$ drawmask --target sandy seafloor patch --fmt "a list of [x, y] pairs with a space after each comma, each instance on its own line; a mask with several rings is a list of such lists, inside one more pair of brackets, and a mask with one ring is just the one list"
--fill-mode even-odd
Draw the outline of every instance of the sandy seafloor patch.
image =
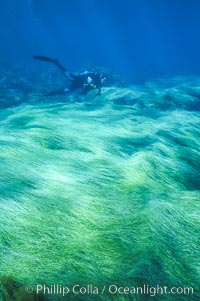
[[[200, 300], [199, 288], [200, 278], [200, 213], [199, 174], [200, 166], [199, 153], [200, 145], [199, 100], [200, 90], [197, 83], [178, 82], [178, 88], [151, 82], [144, 89], [104, 88], [101, 98], [80, 102], [57, 102], [38, 104], [26, 104], [1, 110], [0, 145], [0, 274], [2, 281], [2, 300], [37, 300], [28, 295], [22, 299], [20, 285], [35, 285], [39, 283], [66, 285], [70, 287], [77, 283], [83, 286], [89, 284], [100, 288], [104, 285], [115, 284], [128, 287], [147, 285], [152, 286], [184, 287], [189, 286], [194, 288], [194, 295], [166, 295], [151, 297], [147, 295], [90, 295], [68, 295], [67, 300]], [[16, 280], [18, 293], [13, 295], [9, 290], [5, 279]], [[58, 300], [53, 296], [48, 296], [49, 300]]]

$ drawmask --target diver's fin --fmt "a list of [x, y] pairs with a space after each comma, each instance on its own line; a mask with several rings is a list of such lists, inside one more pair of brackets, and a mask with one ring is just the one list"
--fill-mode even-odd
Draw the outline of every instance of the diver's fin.
[[59, 62], [57, 61], [59, 60], [48, 57], [44, 56], [33, 56], [33, 58], [39, 60], [47, 62], [49, 62], [57, 64]]
[[52, 63], [56, 65], [61, 71], [66, 72], [67, 70], [66, 68], [61, 65], [57, 59], [52, 58], [44, 56], [33, 56], [33, 58], [39, 60]]

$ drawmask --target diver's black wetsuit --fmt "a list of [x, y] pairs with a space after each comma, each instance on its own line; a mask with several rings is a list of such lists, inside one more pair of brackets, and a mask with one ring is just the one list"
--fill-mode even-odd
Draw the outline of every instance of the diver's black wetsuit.
[[93, 89], [98, 89], [98, 91], [97, 95], [101, 95], [101, 93], [102, 79], [101, 74], [95, 72], [85, 71], [78, 74], [68, 73], [70, 72], [65, 71], [64, 73], [71, 82], [70, 86], [63, 91], [66, 93], [71, 92], [79, 88], [83, 88], [83, 92], [87, 92]]
[[37, 59], [53, 63], [59, 68], [70, 81], [71, 83], [68, 88], [63, 89], [59, 90], [53, 91], [47, 94], [47, 96], [57, 95], [62, 94], [69, 93], [74, 91], [77, 89], [82, 88], [83, 92], [83, 93], [87, 93], [89, 91], [93, 89], [98, 89], [98, 91], [95, 96], [101, 95], [101, 88], [103, 83], [105, 79], [102, 74], [94, 72], [86, 71], [79, 73], [80, 74], [75, 74], [68, 72], [68, 70], [60, 64], [58, 60], [49, 58], [48, 57], [38, 56], [34, 56], [35, 59]]

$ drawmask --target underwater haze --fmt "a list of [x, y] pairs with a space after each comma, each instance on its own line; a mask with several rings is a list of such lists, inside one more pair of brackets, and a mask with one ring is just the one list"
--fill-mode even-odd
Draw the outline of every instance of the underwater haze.
[[[200, 1], [142, 0], [125, 1], [103, 0], [39, 0], [0, 0], [0, 36], [1, 40], [0, 55], [0, 301], [59, 301], [63, 300], [170, 301], [200, 301], [200, 114]], [[47, 96], [48, 92], [66, 88], [68, 81], [53, 63], [33, 60], [34, 54], [56, 58], [69, 70], [77, 73], [88, 69], [108, 75], [107, 83], [102, 87], [101, 95], [96, 96], [94, 90], [84, 93], [78, 90], [68, 94]]]
[[134, 82], [152, 78], [179, 75], [199, 75], [200, 63], [199, 57], [200, 49], [200, 2], [196, 0], [127, 0], [123, 1], [109, 0], [75, 0], [71, 1], [67, 0], [0, 0], [0, 34], [1, 38], [0, 61], [11, 60], [15, 63], [26, 59], [27, 67], [31, 70], [31, 56], [37, 53], [59, 58], [68, 67], [74, 70], [80, 68], [85, 64], [96, 64], [122, 72], [131, 78]]

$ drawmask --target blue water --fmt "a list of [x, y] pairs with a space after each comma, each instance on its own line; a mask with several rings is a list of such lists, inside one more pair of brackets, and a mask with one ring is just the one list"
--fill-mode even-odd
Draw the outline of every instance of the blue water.
[[[0, 0], [0, 7], [0, 301], [50, 301], [61, 300], [174, 301], [200, 301], [200, 241], [199, 237], [200, 187], [200, 39], [200, 1], [190, 0], [127, 0], [121, 1], [105, 0]], [[58, 89], [64, 89], [69, 82], [55, 65], [33, 59], [34, 54], [57, 58], [69, 71], [78, 72], [88, 68], [105, 72], [108, 76], [108, 81], [102, 89], [102, 95], [94, 98], [94, 90], [84, 95], [76, 91], [70, 94], [47, 97], [46, 93]], [[58, 285], [60, 289], [66, 286], [69, 290], [63, 298], [62, 290], [52, 291], [51, 285]], [[167, 287], [167, 293], [162, 294], [163, 287]]]
[[28, 68], [32, 68], [31, 56], [37, 53], [57, 57], [68, 67], [73, 70], [82, 68], [84, 64], [93, 64], [111, 68], [117, 71], [123, 72], [130, 77], [133, 82], [150, 78], [180, 75], [199, 75], [200, 63], [199, 59], [200, 47], [199, 37], [200, 33], [200, 4], [198, 0], [185, 1], [175, 0], [150, 0], [121, 1], [77, 0], [72, 1], [52, 0], [25, 0], [11, 1], [2, 0], [0, 4], [0, 33], [1, 41], [0, 58], [2, 62], [6, 60], [14, 62], [27, 60]]

